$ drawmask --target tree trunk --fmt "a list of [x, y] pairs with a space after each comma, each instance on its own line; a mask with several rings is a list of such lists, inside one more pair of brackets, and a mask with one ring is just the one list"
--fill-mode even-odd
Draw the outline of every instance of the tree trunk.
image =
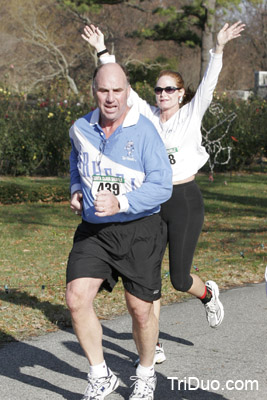
[[66, 78], [69, 84], [70, 89], [72, 90], [74, 94], [78, 95], [79, 92], [76, 85], [75, 81], [70, 76], [66, 75]]
[[201, 57], [201, 61], [200, 82], [201, 80], [207, 67], [209, 60], [209, 50], [214, 47], [213, 46], [213, 34], [215, 26], [215, 12], [216, 0], [206, 0], [203, 2], [203, 6], [205, 9], [205, 14], [206, 12], [205, 18], [204, 29], [202, 32], [202, 36]]

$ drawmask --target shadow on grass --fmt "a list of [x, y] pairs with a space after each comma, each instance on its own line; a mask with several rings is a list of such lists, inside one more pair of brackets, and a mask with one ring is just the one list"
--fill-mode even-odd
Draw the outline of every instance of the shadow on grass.
[[[34, 309], [39, 309], [46, 317], [50, 321], [54, 324], [60, 329], [63, 329], [67, 327], [71, 327], [71, 320], [70, 315], [68, 310], [65, 306], [61, 305], [52, 304], [48, 301], [41, 301], [37, 296], [30, 295], [26, 292], [21, 292], [17, 290], [11, 290], [8, 294], [1, 290], [0, 291], [0, 300], [21, 306], [30, 307]], [[2, 341], [1, 338], [1, 333], [0, 336], [0, 341]]]
[[47, 226], [52, 228], [54, 227], [59, 228], [61, 225], [62, 229], [75, 229], [75, 222], [79, 223], [79, 219], [73, 215], [70, 209], [69, 204], [57, 204], [53, 203], [51, 204], [25, 203], [20, 205], [4, 206], [0, 207], [0, 222], [4, 224], [17, 225], [21, 225], [22, 229], [28, 225], [39, 226]]
[[[205, 208], [207, 213], [222, 212], [232, 212], [230, 213], [238, 212], [238, 215], [251, 215], [259, 217], [266, 217], [267, 198], [247, 196], [230, 195], [226, 194], [213, 192], [201, 189], [204, 198]], [[245, 205], [249, 208], [244, 208]], [[224, 204], [228, 202], [230, 204]], [[237, 206], [240, 205], [240, 208]], [[209, 203], [206, 202], [209, 201]]]
[[[72, 327], [72, 325], [69, 311], [66, 306], [60, 305], [54, 305], [47, 301], [40, 301], [40, 299], [35, 296], [30, 295], [26, 292], [21, 292], [17, 290], [12, 290], [8, 294], [1, 290], [0, 291], [0, 300], [21, 306], [30, 307], [34, 309], [38, 309], [45, 315], [47, 319], [60, 329], [64, 329]], [[132, 333], [128, 332], [117, 332], [103, 325], [103, 334], [108, 337], [121, 340], [132, 340]], [[161, 331], [160, 336], [161, 338], [166, 340], [175, 342], [180, 344], [189, 346], [193, 346], [193, 343], [184, 339], [176, 337]], [[6, 333], [2, 339], [1, 332], [0, 333], [0, 342], [4, 342], [7, 340]], [[105, 347], [109, 347], [107, 342]], [[135, 357], [136, 353], [132, 356]]]
[[267, 173], [259, 173], [255, 174], [251, 173], [233, 173], [229, 172], [227, 173], [215, 173], [213, 182], [209, 182], [209, 173], [205, 175], [206, 174], [198, 174], [196, 178], [197, 182], [201, 187], [205, 187], [209, 186], [211, 188], [215, 186], [224, 186], [226, 181], [227, 184], [241, 184], [253, 185], [257, 184], [259, 185], [263, 185], [267, 183]]
[[[267, 227], [264, 226], [259, 228], [253, 228], [247, 229], [242, 226], [240, 226], [236, 228], [237, 229], [231, 227], [227, 228], [223, 227], [224, 228], [219, 230], [222, 232], [234, 233], [238, 233], [242, 234], [238, 237], [233, 237], [235, 238], [230, 237], [227, 239], [223, 239], [226, 241], [230, 242], [234, 242], [238, 241], [241, 237], [247, 237], [245, 236], [255, 233], [253, 234], [258, 234], [262, 233], [267, 232]], [[218, 231], [218, 229], [215, 225], [214, 227], [205, 228], [205, 226], [202, 230], [202, 232], [214, 232]], [[260, 245], [256, 246], [254, 247], [260, 247]]]

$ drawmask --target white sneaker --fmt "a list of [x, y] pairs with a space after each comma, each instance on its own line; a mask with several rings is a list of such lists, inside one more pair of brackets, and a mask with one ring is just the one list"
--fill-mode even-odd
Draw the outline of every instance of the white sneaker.
[[154, 359], [154, 364], [160, 364], [166, 361], [166, 356], [164, 352], [163, 346], [160, 342], [156, 347]]
[[[159, 364], [163, 363], [166, 359], [166, 356], [164, 352], [163, 346], [160, 342], [158, 345], [156, 345], [154, 358], [153, 363], [154, 364]], [[141, 359], [137, 358], [134, 363], [134, 367], [137, 367]]]
[[112, 371], [109, 368], [108, 371], [109, 375], [104, 377], [97, 378], [93, 378], [89, 373], [88, 376], [88, 384], [83, 397], [82, 400], [103, 400], [103, 399], [117, 388], [119, 384], [119, 380], [116, 375], [114, 375]]
[[133, 385], [132, 386], [134, 385], [134, 389], [132, 393], [129, 398], [129, 400], [153, 400], [154, 398], [154, 391], [156, 387], [157, 379], [155, 374], [151, 377], [144, 377], [134, 376], [130, 377], [130, 379], [135, 381]]
[[210, 327], [215, 328], [216, 328], [222, 323], [224, 316], [224, 309], [222, 304], [219, 299], [219, 289], [217, 285], [214, 281], [209, 280], [205, 284], [208, 290], [212, 293], [212, 297], [210, 301], [203, 306], [205, 306], [206, 314], [207, 319]]

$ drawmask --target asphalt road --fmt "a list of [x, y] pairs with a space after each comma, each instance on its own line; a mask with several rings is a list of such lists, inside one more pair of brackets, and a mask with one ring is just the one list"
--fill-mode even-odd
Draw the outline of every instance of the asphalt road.
[[[161, 314], [161, 338], [168, 361], [156, 367], [158, 382], [154, 400], [240, 400], [267, 400], [267, 317], [267, 298], [264, 283], [231, 289], [223, 292], [220, 297], [225, 307], [225, 318], [223, 324], [215, 330], [208, 327], [203, 306], [197, 299], [191, 299], [185, 302], [163, 307]], [[88, 365], [74, 334], [69, 330], [50, 334], [27, 341], [7, 344], [0, 349], [0, 400], [23, 399], [21, 400], [57, 400], [61, 399], [80, 400], [86, 385], [86, 377]], [[121, 383], [116, 392], [107, 397], [108, 400], [128, 399], [131, 390], [129, 376], [136, 374], [132, 363], [136, 358], [136, 351], [131, 335], [131, 321], [128, 314], [118, 318], [103, 322], [105, 352], [107, 364], [120, 377]]]

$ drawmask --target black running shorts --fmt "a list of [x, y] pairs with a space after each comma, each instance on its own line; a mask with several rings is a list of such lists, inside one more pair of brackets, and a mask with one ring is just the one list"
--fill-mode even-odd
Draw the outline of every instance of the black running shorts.
[[102, 287], [111, 292], [118, 280], [119, 275], [121, 277], [126, 290], [133, 295], [145, 301], [153, 301], [159, 299], [161, 295], [161, 264], [164, 253], [166, 242], [166, 228], [158, 213], [138, 220], [122, 223], [91, 224], [83, 220], [75, 232], [73, 247], [69, 256], [67, 268], [67, 284], [74, 279], [88, 277], [104, 279]]

